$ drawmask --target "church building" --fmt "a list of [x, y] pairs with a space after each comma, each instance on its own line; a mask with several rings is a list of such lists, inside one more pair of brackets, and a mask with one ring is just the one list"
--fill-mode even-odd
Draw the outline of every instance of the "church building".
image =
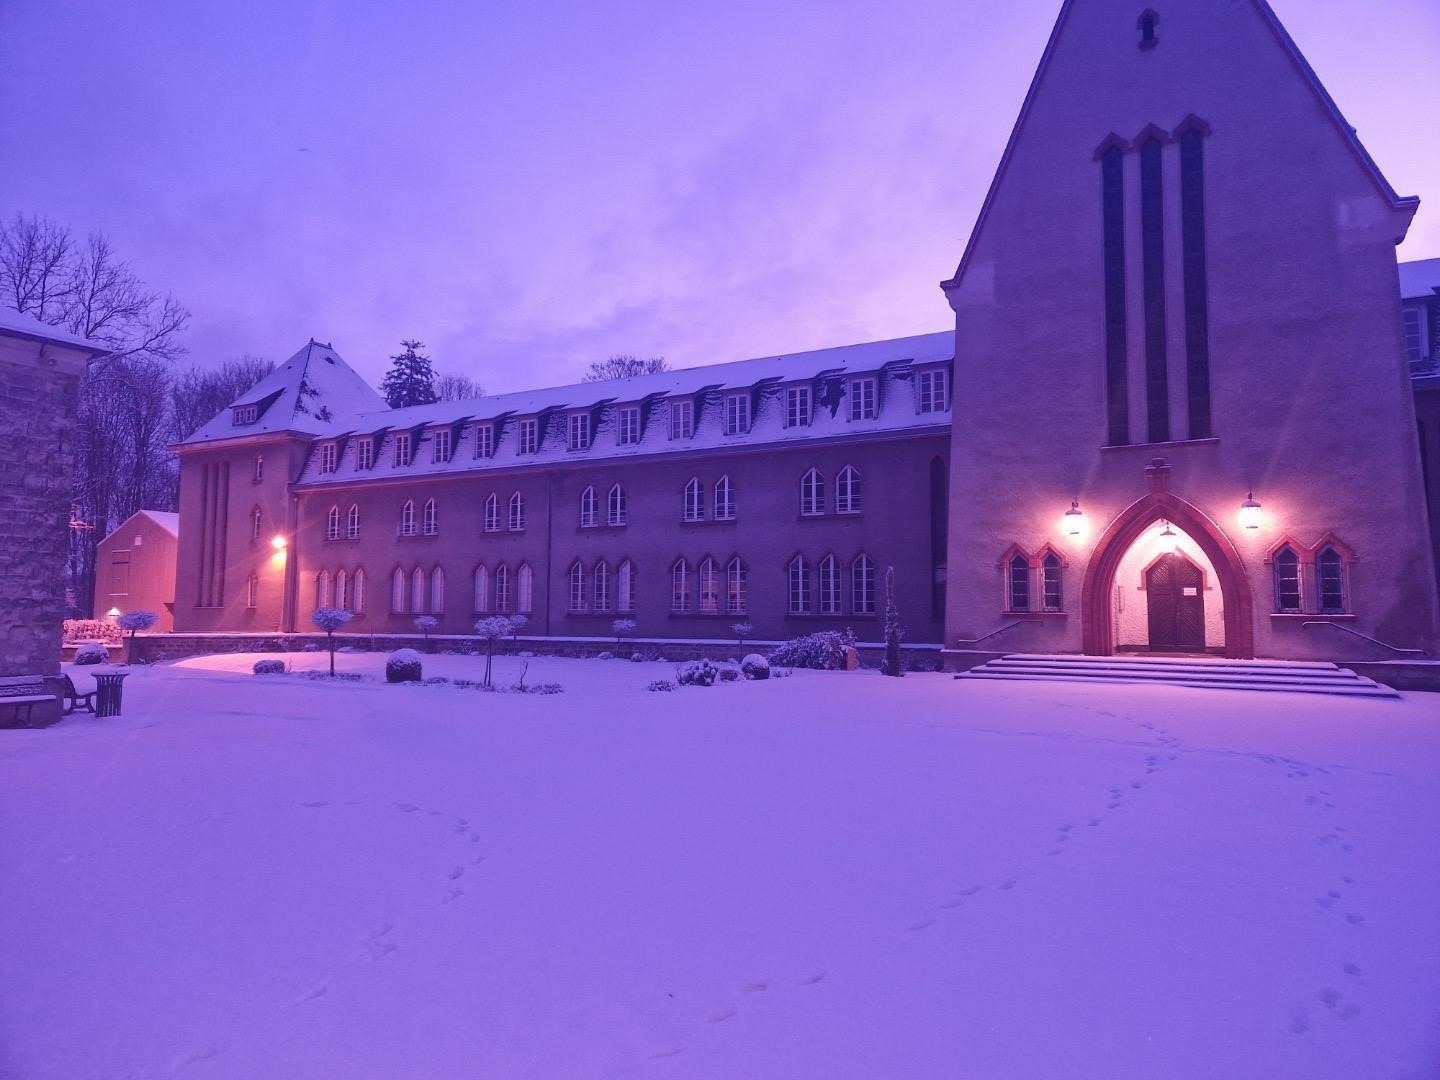
[[850, 626], [862, 640], [878, 640], [888, 566], [910, 642], [941, 644], [956, 667], [989, 653], [1204, 652], [1238, 658], [1372, 658], [1436, 650], [1436, 552], [1422, 463], [1416, 401], [1432, 371], [1436, 311], [1423, 288], [1402, 307], [1395, 252], [1419, 204], [1393, 190], [1264, 0], [1188, 0], [1148, 10], [1121, 0], [1065, 0], [955, 276], [943, 283], [955, 331], [596, 383], [390, 411], [330, 346], [313, 341], [182, 445], [176, 630], [302, 632], [319, 605], [352, 609], [356, 632], [412, 633], [417, 616], [433, 615], [440, 633], [464, 633], [484, 614], [526, 615], [526, 634], [606, 638], [615, 618], [634, 619], [638, 637], [734, 639], [737, 621], [760, 641]]

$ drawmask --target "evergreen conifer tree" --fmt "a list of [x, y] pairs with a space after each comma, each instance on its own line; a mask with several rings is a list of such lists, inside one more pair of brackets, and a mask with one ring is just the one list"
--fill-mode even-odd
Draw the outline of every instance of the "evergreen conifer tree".
[[899, 623], [898, 608], [895, 598], [895, 572], [893, 566], [887, 568], [885, 580], [886, 592], [886, 600], [884, 626], [885, 650], [882, 666], [882, 674], [897, 677], [903, 677], [904, 673], [901, 659], [900, 644], [902, 629]]
[[423, 342], [416, 340], [401, 340], [404, 351], [391, 357], [392, 365], [382, 381], [381, 392], [390, 408], [398, 408], [435, 403], [438, 399], [435, 387], [435, 375], [429, 358], [418, 351], [424, 348]]

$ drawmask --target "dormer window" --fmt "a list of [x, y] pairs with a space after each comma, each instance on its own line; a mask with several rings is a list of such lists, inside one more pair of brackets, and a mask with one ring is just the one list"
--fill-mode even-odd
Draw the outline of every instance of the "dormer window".
[[394, 438], [394, 458], [393, 463], [394, 467], [402, 467], [410, 465], [412, 460], [412, 437], [410, 432], [402, 432], [396, 434]]
[[589, 449], [590, 443], [590, 416], [587, 412], [569, 413], [568, 422], [568, 450], [573, 451], [581, 451]]
[[727, 394], [724, 405], [724, 434], [735, 435], [747, 433], [750, 428], [750, 396], [748, 392]]
[[919, 374], [918, 387], [918, 412], [923, 413], [944, 412], [948, 407], [948, 400], [946, 372], [943, 368], [923, 371]]
[[337, 445], [331, 441], [321, 445], [320, 463], [319, 470], [321, 474], [335, 473], [337, 464]]
[[1154, 48], [1158, 43], [1156, 29], [1159, 19], [1157, 14], [1152, 10], [1147, 10], [1138, 17], [1137, 24], [1140, 34], [1139, 47], [1143, 49]]
[[494, 425], [490, 423], [480, 423], [475, 425], [474, 432], [475, 437], [474, 448], [474, 458], [491, 458], [494, 453]]
[[247, 425], [256, 423], [258, 419], [258, 406], [254, 404], [233, 407], [233, 424], [238, 425]]
[[640, 410], [638, 406], [632, 405], [619, 407], [618, 414], [617, 444], [622, 446], [639, 444], [640, 438]]
[[356, 467], [360, 470], [369, 470], [373, 468], [375, 458], [373, 437], [358, 438], [356, 444]]
[[691, 438], [694, 433], [694, 402], [690, 399], [683, 399], [670, 402], [670, 439]]
[[851, 421], [858, 421], [875, 419], [877, 412], [877, 380], [875, 376], [863, 376], [850, 380], [850, 410], [849, 417]]
[[788, 387], [785, 392], [786, 408], [785, 427], [807, 426], [811, 423], [812, 409], [811, 387], [807, 386]]
[[518, 428], [518, 439], [517, 454], [536, 454], [538, 447], [538, 421], [534, 418], [527, 418], [519, 421]]
[[451, 458], [452, 435], [450, 428], [437, 428], [433, 434], [433, 463], [438, 464], [444, 464], [449, 462]]

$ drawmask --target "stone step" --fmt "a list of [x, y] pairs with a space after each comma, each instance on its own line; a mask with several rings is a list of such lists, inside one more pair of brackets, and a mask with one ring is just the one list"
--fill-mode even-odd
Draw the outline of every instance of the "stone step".
[[1337, 668], [1331, 671], [1313, 673], [1281, 670], [1260, 672], [1248, 672], [1241, 669], [1154, 669], [1101, 665], [1087, 666], [993, 661], [985, 666], [986, 670], [993, 671], [1039, 674], [1071, 675], [1076, 677], [1107, 676], [1162, 680], [1178, 678], [1189, 678], [1201, 681], [1221, 680], [1232, 681], [1258, 680], [1284, 682], [1329, 683], [1351, 683], [1360, 677]]
[[1321, 694], [1333, 696], [1397, 699], [1401, 696], [1392, 689], [1376, 683], [1357, 679], [1349, 684], [1309, 684], [1268, 682], [1252, 680], [1196, 681], [1184, 678], [1164, 680], [1139, 680], [1133, 677], [1096, 675], [1085, 678], [1070, 678], [1048, 674], [1014, 673], [998, 671], [984, 671], [983, 667], [955, 675], [956, 679], [985, 681], [1046, 682], [1073, 682], [1118, 685], [1159, 685], [1257, 692], [1280, 692]]

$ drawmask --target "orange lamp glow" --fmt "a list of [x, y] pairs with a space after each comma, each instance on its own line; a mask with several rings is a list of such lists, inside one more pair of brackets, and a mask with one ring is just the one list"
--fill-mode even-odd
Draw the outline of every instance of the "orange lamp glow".
[[1247, 499], [1240, 505], [1240, 523], [1247, 530], [1259, 529], [1261, 520], [1261, 504], [1255, 500], [1252, 491], [1247, 495]]
[[277, 552], [282, 551], [286, 548], [287, 544], [286, 538], [281, 535], [276, 535], [271, 542], [273, 547]]
[[1079, 537], [1084, 531], [1085, 521], [1083, 512], [1078, 506], [1078, 500], [1072, 500], [1072, 507], [1066, 511], [1063, 517], [1063, 527], [1066, 534], [1072, 537]]

